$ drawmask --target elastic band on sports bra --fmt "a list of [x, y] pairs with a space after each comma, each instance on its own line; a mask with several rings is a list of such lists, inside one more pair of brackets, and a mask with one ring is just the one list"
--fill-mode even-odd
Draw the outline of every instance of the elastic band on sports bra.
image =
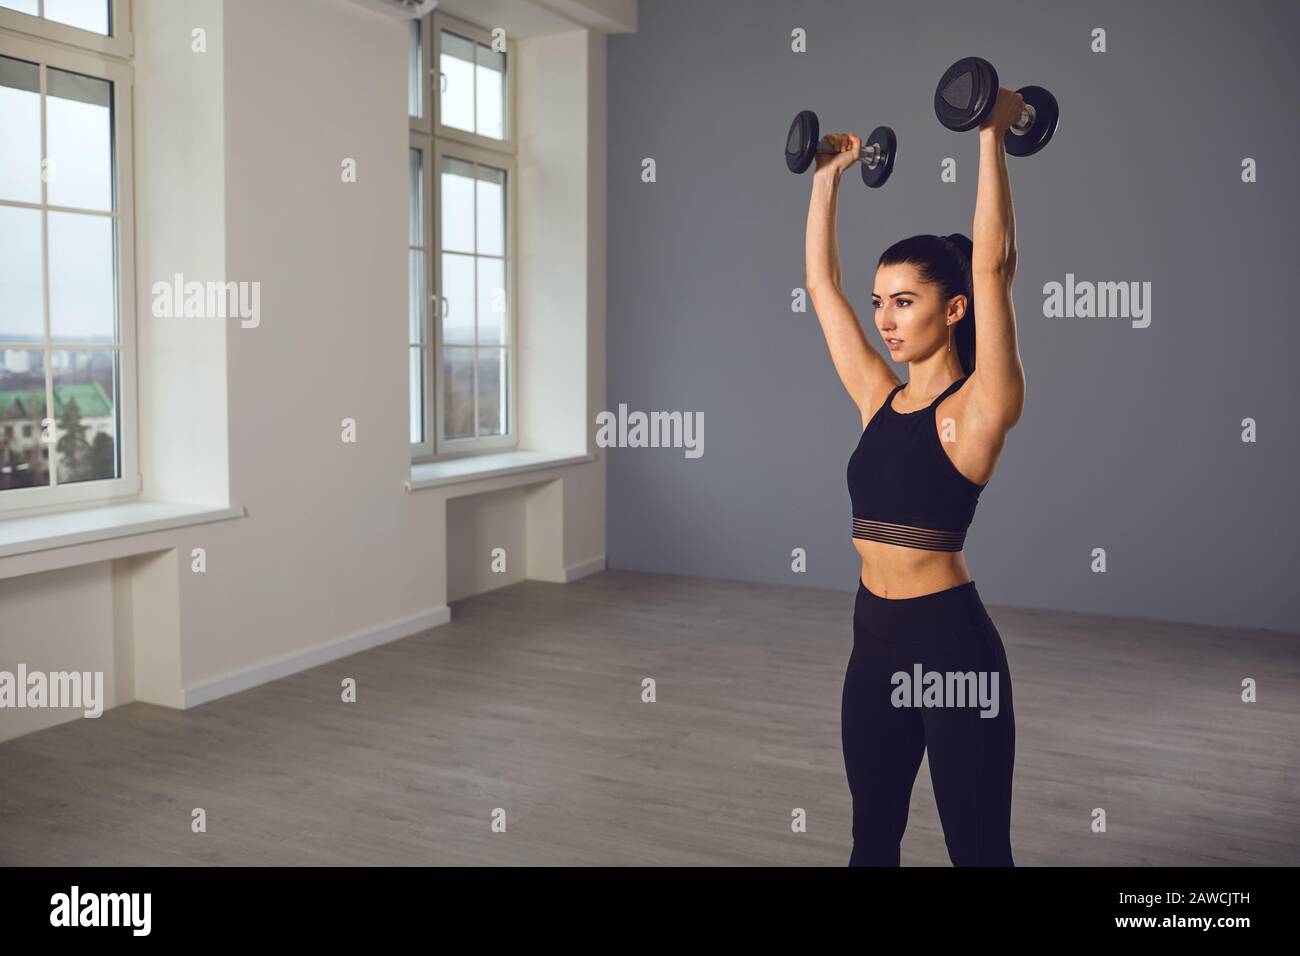
[[906, 525], [894, 524], [856, 517], [852, 518], [852, 537], [906, 547], [939, 551], [961, 551], [964, 546], [965, 533], [918, 528]]

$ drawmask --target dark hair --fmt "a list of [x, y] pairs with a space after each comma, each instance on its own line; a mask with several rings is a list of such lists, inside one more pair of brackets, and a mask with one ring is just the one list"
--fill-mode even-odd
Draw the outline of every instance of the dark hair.
[[961, 294], [966, 296], [967, 304], [964, 316], [956, 325], [955, 346], [962, 369], [969, 376], [975, 369], [975, 331], [971, 270], [972, 240], [963, 234], [956, 233], [945, 236], [922, 234], [901, 240], [890, 246], [881, 256], [878, 265], [912, 264], [918, 267], [923, 281], [938, 285], [945, 300]]

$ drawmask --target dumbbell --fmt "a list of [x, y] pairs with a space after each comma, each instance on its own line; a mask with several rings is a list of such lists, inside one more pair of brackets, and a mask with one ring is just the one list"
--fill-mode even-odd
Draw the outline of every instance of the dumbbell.
[[[840, 151], [820, 138], [818, 117], [812, 110], [803, 110], [796, 115], [790, 126], [785, 147], [785, 160], [790, 172], [801, 173], [808, 169], [817, 154], [836, 154]], [[865, 140], [858, 158], [862, 164], [861, 174], [865, 185], [875, 188], [884, 184], [892, 172], [897, 146], [895, 132], [888, 126], [878, 126]]]
[[[998, 71], [988, 61], [978, 57], [967, 57], [957, 61], [944, 73], [937, 86], [934, 98], [935, 112], [941, 124], [949, 129], [960, 132], [974, 128], [984, 123], [994, 107], [999, 87]], [[1006, 153], [1018, 156], [1032, 155], [1046, 146], [1056, 130], [1059, 119], [1059, 106], [1053, 94], [1040, 86], [1026, 86], [1016, 91], [1024, 98], [1024, 108], [1018, 120], [1010, 126], [1004, 138]]]

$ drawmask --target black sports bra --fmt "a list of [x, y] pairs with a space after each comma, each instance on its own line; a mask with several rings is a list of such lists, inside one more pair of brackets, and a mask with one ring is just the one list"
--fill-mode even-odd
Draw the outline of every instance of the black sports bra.
[[940, 402], [963, 386], [969, 375], [954, 382], [925, 408], [910, 412], [897, 412], [891, 405], [896, 394], [904, 385], [894, 388], [866, 426], [848, 463], [847, 475], [853, 513], [852, 537], [927, 550], [962, 551], [966, 532], [972, 520], [983, 485], [976, 484], [960, 473], [942, 446], [933, 413]]

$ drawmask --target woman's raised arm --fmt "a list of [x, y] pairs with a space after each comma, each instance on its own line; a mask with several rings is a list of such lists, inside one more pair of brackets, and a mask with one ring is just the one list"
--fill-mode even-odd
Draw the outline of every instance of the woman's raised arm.
[[860, 410], [867, 408], [873, 399], [899, 383], [887, 363], [867, 341], [854, 310], [843, 293], [836, 233], [836, 214], [840, 177], [861, 153], [861, 139], [854, 134], [828, 134], [824, 138], [840, 151], [834, 154], [817, 156], [806, 229], [806, 288], [822, 328], [834, 366], [844, 386]]
[[976, 361], [969, 385], [976, 415], [985, 426], [1005, 434], [1018, 420], [1023, 410], [1025, 383], [1018, 347], [1011, 290], [1017, 257], [1014, 216], [1003, 136], [1010, 124], [1020, 116], [1024, 98], [1010, 90], [1000, 87], [994, 109], [979, 131], [980, 152], [977, 197], [972, 236], [973, 249], [971, 259], [976, 335]]

